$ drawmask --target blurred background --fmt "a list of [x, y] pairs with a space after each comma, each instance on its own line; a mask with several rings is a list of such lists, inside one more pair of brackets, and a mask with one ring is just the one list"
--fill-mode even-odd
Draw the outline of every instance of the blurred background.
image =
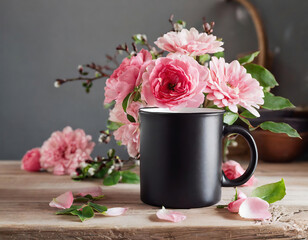
[[[117, 45], [126, 42], [131, 42], [130, 36], [137, 33], [146, 33], [151, 44], [160, 35], [170, 30], [169, 17], [173, 12], [176, 20], [186, 20], [188, 29], [193, 26], [201, 30], [203, 16], [209, 21], [215, 21], [214, 35], [223, 38], [226, 58], [229, 62], [242, 54], [258, 50], [258, 43], [254, 25], [246, 9], [237, 3], [220, 0], [98, 0], [26, 0], [0, 0], [0, 155], [0, 160], [21, 159], [25, 152], [34, 147], [40, 147], [53, 131], [60, 130], [69, 125], [75, 128], [81, 128], [97, 142], [99, 131], [105, 129], [108, 112], [102, 105], [105, 80], [95, 82], [90, 93], [86, 94], [80, 82], [65, 84], [58, 89], [54, 87], [54, 80], [58, 78], [78, 77], [77, 65], [94, 62], [104, 65], [106, 61], [105, 54], [113, 54]], [[308, 0], [251, 0], [261, 15], [267, 35], [269, 50], [272, 56], [271, 69], [280, 85], [274, 93], [290, 99], [295, 105], [308, 106], [308, 70], [307, 66], [308, 46], [308, 19], [307, 14]], [[117, 146], [114, 141], [109, 146], [97, 144], [93, 156], [99, 154], [104, 155], [108, 147], [115, 147], [123, 158], [127, 157], [125, 148]]]

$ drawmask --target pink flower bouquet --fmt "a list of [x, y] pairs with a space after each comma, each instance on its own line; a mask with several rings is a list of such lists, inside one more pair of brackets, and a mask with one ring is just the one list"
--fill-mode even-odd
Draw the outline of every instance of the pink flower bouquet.
[[[58, 79], [54, 82], [56, 87], [71, 81], [82, 81], [86, 91], [89, 92], [95, 80], [106, 78], [105, 97], [104, 102], [105, 108], [110, 108], [109, 119], [107, 126], [108, 130], [101, 132], [100, 141], [106, 143], [110, 141], [112, 135], [119, 145], [126, 145], [130, 158], [139, 159], [140, 139], [138, 111], [141, 107], [160, 107], [175, 110], [181, 108], [197, 107], [225, 109], [224, 123], [230, 125], [239, 120], [248, 125], [250, 131], [259, 128], [277, 133], [284, 133], [292, 137], [300, 137], [296, 130], [288, 124], [270, 121], [261, 123], [257, 126], [253, 126], [248, 119], [260, 116], [258, 109], [263, 108], [273, 110], [278, 110], [289, 107], [294, 107], [288, 99], [272, 95], [269, 91], [278, 84], [272, 74], [265, 68], [253, 63], [259, 52], [255, 52], [249, 55], [229, 63], [224, 59], [223, 41], [212, 34], [214, 23], [203, 23], [203, 28], [201, 32], [195, 28], [185, 29], [186, 23], [182, 21], [173, 22], [173, 16], [169, 20], [173, 26], [170, 32], [165, 33], [154, 42], [156, 47], [151, 46], [148, 41], [146, 35], [140, 34], [133, 35], [132, 49], [125, 43], [116, 48], [117, 52], [114, 57], [107, 55], [108, 60], [116, 66], [105, 65], [105, 66], [93, 63], [78, 67], [79, 76], [71, 79]], [[243, 173], [239, 166], [234, 166], [229, 164], [225, 165], [230, 176], [237, 177]], [[119, 65], [117, 57], [123, 53], [127, 54]], [[92, 78], [87, 69], [95, 72]], [[142, 46], [139, 52], [137, 47]]]

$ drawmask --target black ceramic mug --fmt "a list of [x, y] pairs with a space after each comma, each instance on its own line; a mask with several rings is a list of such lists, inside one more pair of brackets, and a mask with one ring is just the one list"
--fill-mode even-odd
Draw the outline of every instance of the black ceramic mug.
[[[232, 187], [241, 185], [248, 181], [254, 172], [257, 164], [257, 148], [254, 140], [248, 131], [242, 127], [238, 126], [228, 126], [223, 124], [223, 110], [199, 108], [187, 108], [177, 111], [172, 111], [162, 108], [142, 108], [139, 110], [141, 135], [140, 142], [140, 156], [141, 200], [147, 204], [157, 206], [164, 206], [170, 208], [192, 208], [210, 206], [221, 200], [221, 187]], [[229, 180], [222, 171], [222, 141], [223, 137], [233, 133], [237, 133], [243, 136], [247, 141], [250, 147], [251, 153], [251, 158], [248, 168], [242, 176], [233, 180]]]

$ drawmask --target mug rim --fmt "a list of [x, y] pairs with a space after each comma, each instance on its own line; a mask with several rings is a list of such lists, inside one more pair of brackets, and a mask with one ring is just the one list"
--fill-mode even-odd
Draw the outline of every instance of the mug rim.
[[[217, 115], [218, 115], [226, 113], [224, 112], [226, 111], [221, 109], [207, 108], [183, 108], [175, 110], [170, 110], [169, 108], [151, 107], [143, 107], [139, 109], [139, 113], [154, 114], [197, 114]], [[155, 111], [150, 111], [153, 110]]]

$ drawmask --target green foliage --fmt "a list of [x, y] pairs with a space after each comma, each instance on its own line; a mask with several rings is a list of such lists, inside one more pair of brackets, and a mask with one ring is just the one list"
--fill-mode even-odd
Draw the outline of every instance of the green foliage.
[[238, 60], [241, 65], [242, 65], [253, 62], [254, 58], [258, 56], [260, 52], [258, 51], [257, 51], [253, 53], [243, 57], [239, 59]]
[[229, 112], [230, 111], [224, 113], [223, 122], [229, 125], [231, 125], [238, 119], [238, 115], [237, 113]]
[[210, 56], [209, 54], [205, 54], [205, 55], [198, 56], [198, 58], [197, 59], [200, 64], [203, 65], [205, 64], [205, 62], [209, 61], [211, 57]]
[[297, 131], [288, 124], [279, 122], [266, 121], [266, 122], [261, 123], [260, 126], [263, 130], [268, 130], [275, 133], [284, 133], [291, 137], [296, 137], [301, 138]]
[[116, 185], [120, 180], [121, 176], [121, 172], [117, 171], [113, 171], [111, 174], [104, 178], [103, 183], [103, 185], [107, 186]]
[[267, 89], [270, 88], [274, 88], [272, 87], [278, 86], [278, 84], [273, 75], [268, 70], [261, 66], [251, 63], [247, 64], [245, 64], [244, 67], [246, 68], [247, 72], [251, 74], [253, 78], [254, 78], [259, 81], [260, 85]]
[[136, 122], [136, 121], [133, 116], [132, 116], [129, 114], [127, 114], [127, 108], [130, 103], [131, 103], [132, 99], [134, 96], [135, 92], [132, 92], [128, 94], [123, 101], [122, 104], [123, 109], [127, 116], [127, 119], [131, 122]]
[[112, 131], [114, 131], [118, 129], [119, 128], [124, 125], [124, 124], [117, 122], [115, 122], [108, 120], [107, 124], [107, 128]]
[[140, 182], [140, 178], [136, 173], [129, 171], [123, 171], [122, 173], [122, 177], [121, 182], [124, 183], [129, 183], [136, 184]]
[[114, 106], [116, 102], [114, 99], [112, 102], [105, 104], [104, 103], [104, 108], [107, 109], [108, 109]]
[[246, 118], [255, 118], [257, 117], [253, 115], [250, 111], [246, 110], [244, 110], [240, 115]]
[[107, 211], [107, 207], [99, 204], [94, 204], [96, 203], [89, 202], [88, 205], [93, 208], [93, 210], [97, 212], [102, 213], [106, 211]]
[[275, 183], [274, 183], [263, 185], [253, 190], [252, 195], [252, 197], [258, 197], [268, 202], [269, 203], [273, 203], [282, 199], [283, 199], [286, 194], [286, 189], [285, 184], [283, 179], [280, 179], [282, 180]]
[[287, 99], [279, 96], [275, 96], [271, 93], [267, 92], [265, 92], [264, 103], [263, 108], [271, 110], [280, 110], [285, 108], [294, 107], [294, 105]]
[[224, 57], [224, 52], [216, 52], [218, 53], [214, 53], [213, 56], [217, 57], [218, 59], [222, 57]]

